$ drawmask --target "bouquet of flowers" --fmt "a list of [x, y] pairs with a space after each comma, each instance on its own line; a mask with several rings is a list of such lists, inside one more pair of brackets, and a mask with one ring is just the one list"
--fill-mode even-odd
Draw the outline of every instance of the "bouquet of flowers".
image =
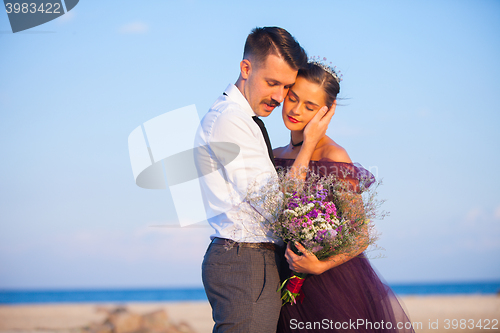
[[[349, 164], [337, 172], [322, 176], [310, 171], [305, 182], [288, 176], [285, 169], [279, 170], [278, 175], [267, 180], [264, 187], [260, 181], [251, 183], [239, 210], [242, 220], [248, 220], [249, 215], [253, 221], [252, 229], [248, 228], [248, 232], [259, 230], [258, 236], [270, 236], [291, 244], [291, 248], [297, 254], [301, 254], [294, 244], [299, 243], [308, 251], [316, 256], [320, 261], [338, 254], [359, 252], [367, 246], [373, 244], [377, 237], [371, 221], [376, 218], [381, 219], [387, 213], [377, 210], [384, 201], [376, 198], [377, 194], [376, 190], [382, 181], [376, 182], [374, 176], [360, 166]], [[307, 274], [294, 272], [291, 277], [284, 281], [280, 288], [283, 304], [290, 303], [295, 304], [301, 297], [301, 287]]]
[[[368, 190], [374, 179], [367, 181], [361, 180], [355, 185], [346, 180], [331, 176], [321, 177], [312, 173], [309, 177], [307, 182], [296, 183], [291, 186], [285, 175], [280, 175], [282, 185], [285, 190], [281, 213], [268, 227], [276, 236], [292, 244], [291, 248], [296, 254], [300, 254], [298, 250], [293, 244], [296, 242], [302, 244], [304, 248], [314, 254], [318, 259], [322, 260], [337, 254], [350, 252], [374, 242], [376, 238], [369, 218], [375, 216], [377, 208], [383, 202], [375, 202], [375, 190]], [[297, 300], [301, 298], [301, 287], [307, 274], [293, 272], [291, 277], [284, 281], [280, 288], [283, 304], [290, 303], [295, 304]], [[288, 192], [290, 188], [294, 189]]]

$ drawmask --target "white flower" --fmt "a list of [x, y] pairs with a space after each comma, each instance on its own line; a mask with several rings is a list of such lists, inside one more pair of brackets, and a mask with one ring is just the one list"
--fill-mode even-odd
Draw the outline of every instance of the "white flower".
[[314, 238], [315, 232], [307, 231], [305, 234], [305, 238], [308, 240], [312, 240]]
[[332, 226], [324, 222], [322, 223], [320, 223], [319, 226], [321, 230], [331, 230], [332, 228]]
[[299, 216], [305, 215], [307, 213], [314, 207], [314, 204], [310, 203], [309, 204], [301, 206], [296, 207], [294, 210]]
[[296, 217], [298, 216], [297, 212], [293, 211], [295, 210], [285, 209], [283, 212], [284, 215], [287, 215], [291, 216]]

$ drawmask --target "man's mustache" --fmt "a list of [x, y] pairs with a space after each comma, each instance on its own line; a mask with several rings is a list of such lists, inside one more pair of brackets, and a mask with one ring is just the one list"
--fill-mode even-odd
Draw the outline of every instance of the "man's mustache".
[[279, 107], [281, 103], [275, 100], [271, 99], [272, 100], [264, 100], [264, 103], [268, 104], [270, 106], [275, 107]]

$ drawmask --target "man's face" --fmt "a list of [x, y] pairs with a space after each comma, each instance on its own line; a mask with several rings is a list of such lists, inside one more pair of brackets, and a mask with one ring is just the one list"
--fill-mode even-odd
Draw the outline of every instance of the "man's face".
[[[291, 68], [281, 57], [271, 54], [266, 59], [264, 62], [256, 66], [252, 62], [247, 68], [247, 72], [243, 73], [244, 69], [242, 64], [242, 75], [246, 75], [247, 79], [244, 89], [244, 95], [255, 113], [259, 116], [266, 117], [282, 102], [287, 94], [289, 89], [294, 83], [297, 75], [297, 71]], [[244, 60], [243, 63], [249, 60]]]

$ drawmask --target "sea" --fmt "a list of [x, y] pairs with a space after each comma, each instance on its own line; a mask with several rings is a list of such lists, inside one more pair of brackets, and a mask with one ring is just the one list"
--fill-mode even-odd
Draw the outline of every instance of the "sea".
[[[206, 295], [203, 288], [126, 288], [122, 289], [87, 289], [43, 290], [0, 290], [0, 304], [25, 304], [48, 303], [104, 303], [147, 302], [172, 302], [195, 301], [207, 301]], [[396, 294], [400, 296], [417, 295], [471, 295], [475, 294], [484, 295], [491, 295], [500, 294], [500, 281], [492, 281], [488, 282], [437, 283], [389, 284]]]

